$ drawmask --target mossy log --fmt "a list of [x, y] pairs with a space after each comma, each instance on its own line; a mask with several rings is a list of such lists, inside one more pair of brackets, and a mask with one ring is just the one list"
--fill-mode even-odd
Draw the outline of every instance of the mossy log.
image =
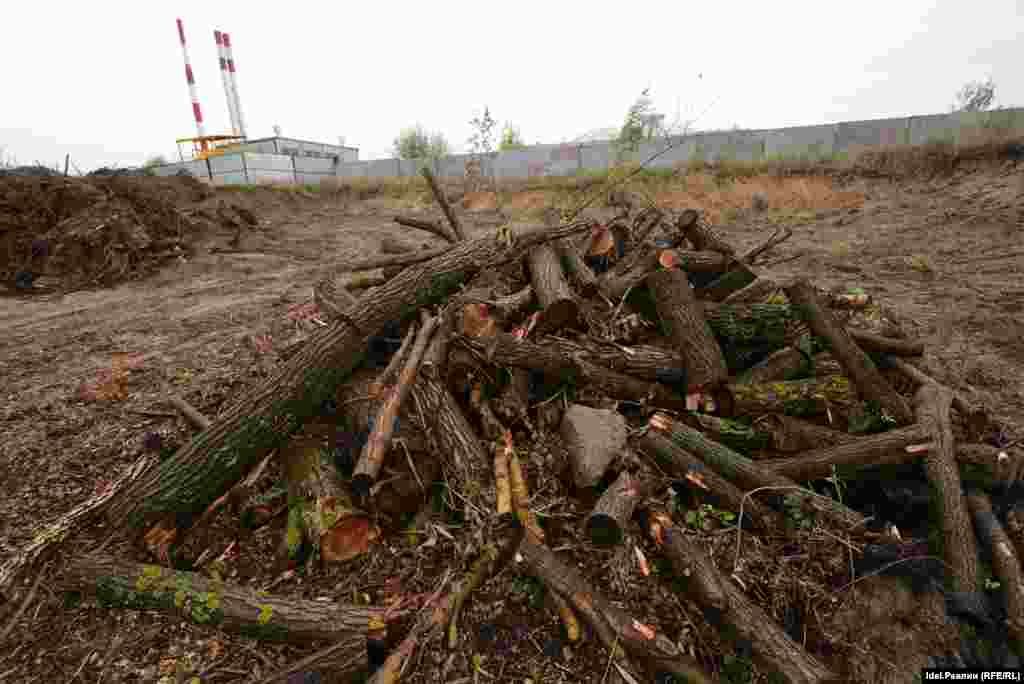
[[991, 501], [987, 495], [979, 491], [969, 491], [965, 498], [974, 519], [975, 527], [981, 539], [987, 544], [991, 551], [992, 563], [996, 575], [1000, 581], [1007, 618], [1007, 627], [1011, 637], [1024, 645], [1024, 579], [1022, 575], [1021, 564], [1013, 545], [993, 511]]
[[681, 417], [684, 421], [698, 428], [723, 445], [741, 452], [746, 452], [767, 449], [772, 445], [771, 433], [759, 429], [738, 420], [698, 413], [691, 413]]
[[844, 375], [830, 375], [799, 380], [754, 384], [731, 383], [723, 386], [719, 403], [724, 414], [732, 416], [755, 415], [778, 413], [791, 416], [804, 416], [823, 415], [830, 411], [844, 413], [850, 410], [858, 401], [856, 390]]
[[705, 318], [701, 307], [694, 297], [693, 291], [684, 273], [676, 270], [661, 270], [650, 274], [646, 280], [658, 314], [675, 348], [684, 358], [687, 377], [687, 392], [694, 392], [717, 387], [727, 379], [729, 374], [726, 359]]
[[644, 527], [649, 536], [668, 558], [677, 577], [687, 584], [688, 596], [703, 607], [706, 618], [725, 632], [731, 642], [743, 641], [750, 644], [754, 661], [765, 670], [776, 673], [789, 684], [822, 684], [840, 681], [834, 674], [790, 637], [767, 613], [751, 600], [731, 581], [720, 573], [706, 553], [690, 541], [664, 510], [650, 508], [643, 511]]
[[720, 509], [727, 510], [739, 515], [742, 507], [743, 520], [737, 520], [737, 524], [742, 525], [744, 529], [751, 527], [763, 531], [781, 530], [784, 526], [782, 517], [755, 498], [747, 498], [744, 502], [744, 492], [698, 458], [675, 443], [668, 437], [656, 431], [649, 430], [635, 439], [634, 443], [639, 450], [655, 460], [659, 465], [675, 476], [685, 480], [700, 499]]
[[785, 304], [723, 304], [712, 302], [702, 302], [704, 316], [716, 337], [721, 340], [729, 340], [735, 344], [769, 343], [780, 347], [793, 342], [806, 332], [806, 327], [799, 318], [793, 308]]
[[651, 626], [643, 624], [625, 611], [603, 597], [575, 568], [559, 559], [556, 553], [526, 537], [519, 549], [526, 570], [540, 581], [551, 591], [564, 597], [593, 629], [615, 660], [624, 660], [624, 651], [653, 670], [662, 670], [685, 677], [692, 684], [711, 684], [712, 680], [695, 661], [681, 651], [674, 641]]
[[556, 229], [532, 230], [513, 237], [514, 247], [491, 236], [462, 242], [427, 262], [408, 267], [389, 282], [365, 294], [333, 324], [314, 333], [301, 350], [261, 384], [238, 397], [212, 424], [160, 465], [128, 486], [110, 505], [106, 514], [113, 525], [127, 524], [136, 529], [150, 522], [161, 522], [164, 530], [188, 525], [271, 450], [281, 445], [330, 398], [365, 356], [370, 339], [390, 323], [415, 315], [421, 307], [440, 302], [475, 273], [515, 260], [527, 250], [540, 243], [573, 235], [586, 229], [586, 224], [572, 224]]
[[79, 591], [97, 598], [100, 604], [107, 607], [158, 611], [179, 616], [195, 625], [212, 627], [262, 640], [300, 644], [321, 640], [336, 640], [349, 636], [366, 634], [372, 621], [384, 621], [386, 613], [383, 607], [348, 605], [298, 599], [277, 598], [233, 584], [204, 577], [198, 573], [172, 570], [155, 565], [141, 564], [108, 556], [85, 555], [71, 559], [65, 570], [55, 581], [55, 588], [66, 591]]
[[291, 441], [279, 454], [278, 459], [281, 464], [287, 488], [288, 521], [284, 538], [284, 555], [289, 559], [296, 560], [305, 541], [313, 552], [307, 557], [311, 560], [319, 554], [321, 538], [345, 515], [352, 512], [341, 505], [348, 497], [334, 464], [326, 455], [319, 440], [296, 439]]
[[651, 428], [665, 435], [682, 448], [691, 452], [721, 475], [746, 492], [761, 488], [769, 488], [757, 494], [761, 499], [772, 503], [776, 509], [782, 509], [784, 500], [799, 503], [805, 511], [821, 515], [843, 530], [854, 534], [866, 532], [866, 519], [861, 514], [830, 498], [816, 495], [806, 491], [793, 480], [770, 472], [762, 468], [760, 464], [706, 437], [702, 432], [675, 420], [666, 414], [659, 412], [649, 418], [648, 424]]
[[932, 502], [937, 519], [935, 525], [941, 528], [943, 536], [943, 556], [949, 570], [948, 577], [950, 591], [973, 593], [979, 591], [980, 585], [976, 539], [963, 493], [959, 471], [955, 456], [955, 446], [950, 417], [953, 395], [950, 389], [933, 382], [922, 385], [915, 394], [914, 401], [918, 422], [931, 439], [931, 447], [924, 461], [926, 475], [933, 490]]
[[914, 416], [907, 401], [893, 389], [864, 351], [852, 340], [806, 279], [801, 279], [785, 288], [787, 296], [802, 318], [807, 322], [813, 333], [827, 341], [830, 353], [839, 361], [865, 400], [872, 400], [899, 425], [906, 425], [913, 422]]

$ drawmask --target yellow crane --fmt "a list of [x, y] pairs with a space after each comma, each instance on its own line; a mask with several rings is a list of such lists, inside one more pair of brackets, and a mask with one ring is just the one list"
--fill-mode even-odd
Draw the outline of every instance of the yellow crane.
[[228, 135], [206, 135], [176, 139], [180, 160], [185, 161], [182, 150], [182, 144], [191, 143], [191, 159], [200, 160], [232, 153], [237, 150], [246, 139], [244, 136]]

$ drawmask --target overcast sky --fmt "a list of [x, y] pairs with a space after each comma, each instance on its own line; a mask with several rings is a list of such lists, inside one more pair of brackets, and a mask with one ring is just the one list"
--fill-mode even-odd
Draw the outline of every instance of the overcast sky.
[[4, 13], [4, 33], [0, 43], [5, 89], [0, 110], [0, 142], [5, 160], [53, 165], [67, 153], [82, 171], [105, 165], [134, 165], [155, 154], [176, 155], [174, 139], [196, 134], [174, 19], [183, 19], [207, 133], [231, 132], [212, 31], [219, 28], [232, 34], [242, 108], [250, 137], [269, 137], [276, 123], [288, 137], [335, 143], [340, 135], [366, 159], [391, 156], [391, 142], [402, 128], [417, 123], [444, 133], [455, 150], [464, 150], [472, 130], [468, 122], [488, 104], [497, 121], [512, 120], [528, 143], [568, 141], [599, 127], [617, 126], [640, 91], [649, 87], [656, 107], [671, 119], [698, 119], [700, 128], [765, 128], [949, 111], [954, 92], [967, 80], [994, 78], [999, 104], [1024, 106], [1024, 0], [825, 2], [821, 1], [613, 3], [521, 0], [517, 2], [347, 2], [317, 3], [201, 2], [57, 2], [15, 2]]

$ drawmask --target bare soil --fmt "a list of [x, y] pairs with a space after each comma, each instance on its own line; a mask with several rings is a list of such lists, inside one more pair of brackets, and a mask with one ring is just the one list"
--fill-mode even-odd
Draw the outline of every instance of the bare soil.
[[[130, 179], [162, 188], [135, 202], [104, 185], [96, 187], [152, 239], [173, 234], [182, 251], [146, 261], [147, 246], [120, 271], [109, 269], [109, 239], [93, 257], [65, 246], [38, 281], [55, 293], [0, 296], [0, 492], [0, 561], [31, 539], [34, 529], [72, 508], [136, 460], [146, 433], [159, 432], [171, 448], [188, 440], [194, 430], [163, 400], [169, 387], [212, 418], [228, 398], [267, 374], [281, 349], [311, 333], [296, 308], [311, 301], [311, 286], [349, 260], [374, 256], [383, 238], [438, 247], [440, 239], [393, 224], [395, 213], [438, 216], [404, 201], [260, 189], [250, 192], [196, 189], [185, 180]], [[859, 286], [900, 314], [906, 331], [927, 340], [926, 369], [936, 378], [990, 409], [1018, 442], [1024, 431], [1024, 168], [989, 165], [926, 179], [807, 179], [828, 193], [808, 192], [801, 207], [771, 205], [764, 211], [703, 205], [692, 192], [661, 190], [654, 194], [661, 203], [715, 211], [721, 232], [741, 251], [761, 243], [773, 226], [785, 223], [797, 233], [778, 250], [774, 274], [808, 276], [822, 286]], [[265, 674], [311, 653], [317, 647], [276, 646], [196, 627], [172, 616], [103, 609], [90, 601], [69, 605], [46, 585], [0, 647], [0, 680], [24, 682], [91, 681], [172, 681], [177, 666], [210, 681], [241, 681], [255, 673]], [[907, 603], [890, 583], [865, 581], [845, 590], [843, 548], [833, 540], [808, 534], [800, 554], [751, 539], [741, 574], [751, 597], [782, 623], [795, 609], [805, 616], [805, 647], [854, 681], [907, 681], [927, 657], [955, 644], [939, 613]], [[539, 585], [509, 568], [473, 596], [462, 618], [459, 650], [428, 647], [408, 681], [605, 682], [608, 655], [593, 639], [568, 645]], [[574, 559], [593, 584], [698, 657], [708, 669], [728, 675], [735, 651], [670, 582], [641, 574], [630, 545], [608, 553], [588, 547], [579, 528], [586, 513], [543, 468], [558, 446], [538, 443], [527, 467], [532, 493], [555, 502], [546, 513], [553, 530], [549, 545]], [[446, 569], [461, 562], [457, 542], [431, 528], [412, 543], [404, 537], [387, 538], [362, 556], [337, 566], [324, 576], [279, 581], [272, 590], [283, 595], [378, 602], [384, 592], [432, 592]], [[26, 191], [24, 179], [0, 179], [0, 210], [25, 193], [49, 198], [23, 233], [0, 232], [6, 283], [24, 266], [34, 235], [44, 234], [55, 247], [78, 243], [54, 228], [52, 197], [61, 179]], [[267, 588], [280, 574], [270, 561], [282, 531], [273, 525], [257, 533], [237, 562], [248, 585]], [[474, 233], [492, 232], [496, 221], [487, 202], [467, 197], [461, 212]], [[718, 563], [732, 567], [733, 535], [701, 534]], [[80, 237], [106, 220], [88, 222], [83, 214], [73, 234]], [[545, 206], [532, 192], [521, 200], [529, 211]], [[486, 674], [473, 679], [471, 657], [476, 653]], [[123, 392], [101, 392], [119, 372]], [[801, 580], [810, 576], [832, 578], [832, 586]], [[641, 539], [634, 540], [652, 560], [658, 554]], [[68, 197], [84, 197], [90, 190], [65, 191]], [[101, 210], [81, 199], [81, 212]], [[221, 206], [239, 220], [221, 220]], [[255, 226], [243, 220], [246, 209], [256, 217]], [[191, 220], [187, 232], [171, 224]], [[21, 220], [8, 208], [7, 223]]]

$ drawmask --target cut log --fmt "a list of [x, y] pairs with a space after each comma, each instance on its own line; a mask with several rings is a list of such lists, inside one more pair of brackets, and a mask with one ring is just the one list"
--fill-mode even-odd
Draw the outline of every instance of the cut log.
[[797, 380], [756, 384], [729, 384], [722, 387], [716, 398], [723, 414], [731, 416], [759, 415], [769, 413], [780, 413], [791, 416], [825, 415], [831, 411], [843, 414], [851, 410], [858, 400], [855, 389], [846, 377], [841, 375], [830, 375]]
[[768, 435], [772, 450], [781, 452], [792, 453], [833, 446], [857, 440], [855, 436], [802, 419], [778, 414], [771, 414], [760, 417], [756, 423], [757, 430]]
[[666, 436], [655, 431], [649, 430], [635, 440], [637, 448], [652, 458], [674, 475], [684, 480], [698, 494], [700, 499], [720, 509], [727, 510], [739, 515], [742, 509], [743, 520], [737, 519], [737, 524], [746, 528], [751, 527], [765, 532], [782, 530], [785, 526], [782, 517], [753, 497], [744, 498], [744, 492], [692, 454], [679, 446]]
[[899, 425], [906, 425], [913, 422], [913, 414], [906, 400], [896, 392], [881, 374], [866, 353], [860, 349], [823, 303], [807, 279], [800, 279], [785, 290], [790, 301], [807, 322], [813, 333], [827, 341], [830, 352], [842, 365], [864, 399], [873, 401]]
[[757, 278], [752, 282], [746, 286], [728, 295], [722, 302], [724, 304], [743, 304], [766, 303], [771, 299], [775, 298], [782, 290], [782, 286], [774, 280], [763, 276]]
[[534, 341], [540, 346], [553, 349], [568, 357], [576, 358], [640, 379], [655, 381], [671, 385], [685, 385], [686, 374], [683, 357], [679, 352], [651, 345], [636, 345], [629, 347], [605, 343], [589, 338], [581, 338], [575, 341], [553, 336], [540, 336]]
[[627, 436], [627, 426], [625, 418], [616, 412], [573, 404], [564, 412], [560, 429], [563, 440], [571, 459], [571, 464], [576, 486], [582, 489], [595, 486], [603, 476], [607, 468], [626, 444]]
[[689, 273], [715, 273], [725, 271], [731, 262], [731, 258], [718, 252], [710, 251], [689, 251], [666, 249], [659, 252], [658, 259], [660, 266], [667, 269], [676, 268]]
[[598, 278], [598, 286], [601, 293], [612, 302], [618, 302], [630, 289], [642, 286], [647, 276], [659, 267], [658, 250], [647, 247], [641, 247], [638, 255], [628, 262], [628, 269], [621, 265]]
[[658, 315], [667, 330], [668, 336], [684, 358], [687, 375], [687, 392], [694, 392], [715, 388], [726, 380], [729, 374], [725, 358], [707, 322], [684, 273], [673, 270], [661, 270], [649, 275], [646, 282], [654, 300]]
[[384, 620], [386, 615], [384, 607], [360, 606], [296, 599], [275, 598], [231, 583], [209, 579], [197, 573], [171, 570], [154, 565], [141, 564], [115, 558], [86, 555], [73, 558], [62, 575], [55, 579], [54, 589], [80, 592], [97, 597], [103, 606], [141, 610], [154, 610], [177, 616], [195, 625], [216, 627], [225, 631], [262, 640], [300, 644], [318, 640], [335, 640], [351, 636], [365, 636], [373, 620]]
[[465, 241], [467, 236], [442, 189], [440, 187], [430, 169], [424, 166], [420, 172], [425, 179], [435, 199], [441, 208], [451, 228], [456, 241]]
[[950, 411], [953, 399], [952, 391], [936, 383], [927, 383], [917, 390], [914, 400], [918, 422], [931, 439], [932, 445], [925, 459], [925, 471], [934, 492], [932, 501], [943, 535], [943, 558], [949, 569], [947, 577], [950, 591], [973, 593], [979, 591], [978, 555], [976, 539], [962, 491], [960, 476], [955, 456], [955, 446], [950, 419]]
[[734, 248], [716, 235], [709, 225], [701, 221], [692, 221], [683, 229], [688, 240], [697, 251], [714, 251], [730, 256], [735, 254]]
[[555, 248], [558, 253], [563, 269], [581, 296], [592, 297], [598, 290], [598, 280], [596, 275], [586, 263], [578, 250], [567, 239], [555, 244]]
[[419, 308], [441, 301], [468, 278], [483, 270], [514, 260], [536, 244], [582, 232], [586, 225], [574, 224], [556, 229], [520, 233], [513, 248], [490, 237], [461, 242], [429, 262], [409, 267], [386, 284], [364, 295], [331, 326], [315, 332], [300, 351], [264, 382], [237, 398], [211, 425], [154, 470], [139, 478], [111, 501], [107, 513], [112, 524], [139, 528], [149, 522], [161, 521], [169, 532], [178, 524], [189, 526], [189, 516], [198, 516], [274, 448], [280, 447], [299, 426], [317, 411], [364, 357], [369, 340], [388, 324], [415, 315]]
[[[989, 420], [985, 411], [972, 405], [962, 394], [953, 391], [953, 406], [965, 421], [967, 425], [970, 437], [976, 439], [988, 428]], [[905, 360], [894, 356], [886, 356], [885, 361], [919, 386], [936, 382], [935, 380]]]
[[568, 600], [579, 615], [592, 627], [615, 660], [621, 660], [621, 648], [631, 656], [651, 668], [665, 670], [690, 679], [684, 679], [694, 684], [711, 684], [712, 680], [695, 661], [683, 654], [673, 641], [650, 626], [642, 623], [606, 599], [573, 567], [562, 561], [550, 550], [526, 537], [520, 547], [520, 553], [527, 571], [542, 582], [550, 590]]
[[1014, 640], [1024, 643], [1024, 578], [1022, 578], [1021, 564], [1010, 540], [995, 514], [988, 496], [978, 490], [967, 493], [965, 498], [974, 520], [975, 527], [979, 536], [990, 548], [993, 568], [1000, 582], [1007, 619], [1006, 624], [1009, 633]]
[[591, 542], [598, 546], [614, 546], [620, 544], [624, 538], [626, 529], [636, 506], [645, 497], [653, 493], [658, 485], [658, 480], [651, 478], [642, 478], [635, 476], [624, 470], [613, 483], [602, 494], [587, 520], [586, 529]]
[[344, 263], [339, 265], [339, 270], [343, 272], [353, 272], [366, 271], [391, 267], [404, 267], [429, 261], [447, 254], [452, 248], [448, 246], [441, 247], [389, 256]]
[[783, 304], [721, 304], [713, 302], [701, 302], [704, 317], [716, 337], [721, 341], [727, 341], [733, 344], [749, 344], [762, 343], [779, 347], [794, 342], [806, 333], [806, 327], [798, 317], [791, 306]]
[[540, 371], [556, 382], [588, 386], [613, 398], [644, 402], [669, 409], [685, 410], [685, 399], [663, 385], [642, 380], [600, 367], [585, 360], [570, 357], [556, 350], [524, 340], [520, 340], [509, 334], [499, 334], [492, 338], [483, 340], [461, 337], [460, 343], [477, 354], [485, 361], [503, 366], [513, 366]]
[[910, 426], [864, 437], [845, 440], [840, 444], [807, 452], [788, 458], [759, 460], [758, 465], [770, 472], [800, 482], [830, 477], [834, 466], [845, 477], [856, 477], [854, 470], [868, 466], [891, 465], [915, 461], [927, 453], [931, 435], [919, 425], [915, 424]]
[[528, 253], [526, 260], [531, 277], [532, 286], [541, 307], [541, 316], [537, 325], [538, 333], [555, 330], [575, 325], [579, 316], [579, 309], [574, 295], [564, 275], [558, 254], [552, 246], [546, 244], [535, 247]]
[[785, 347], [774, 352], [760, 362], [737, 376], [735, 384], [759, 384], [792, 380], [812, 373], [813, 367], [813, 358], [797, 347]]
[[712, 438], [725, 446], [744, 453], [751, 451], [766, 449], [771, 446], [771, 433], [737, 420], [699, 413], [692, 413], [680, 418], [685, 422], [699, 429]]
[[353, 474], [352, 489], [358, 500], [365, 500], [369, 495], [371, 487], [378, 475], [390, 448], [396, 422], [403, 403], [413, 387], [423, 355], [438, 323], [437, 319], [421, 314], [424, 318], [414, 344], [393, 388], [385, 389], [386, 395], [360, 459]]
[[664, 510], [648, 509], [644, 514], [646, 531], [668, 558], [677, 577], [687, 584], [689, 596], [704, 608], [709, 621], [732, 627], [729, 639], [733, 641], [740, 639], [751, 645], [755, 662], [763, 669], [781, 675], [782, 680], [790, 683], [821, 684], [840, 681], [835, 675], [797, 643], [790, 638], [774, 619], [752, 601], [729, 580], [721, 575], [705, 552], [688, 540], [681, 529], [673, 523], [671, 518]]
[[680, 447], [691, 452], [716, 471], [744, 491], [750, 491], [761, 488], [770, 488], [759, 494], [761, 499], [771, 502], [776, 509], [781, 509], [785, 499], [800, 504], [806, 511], [821, 515], [843, 530], [852, 534], [858, 534], [866, 531], [866, 519], [859, 513], [828, 497], [818, 496], [806, 491], [791, 479], [777, 475], [761, 468], [760, 464], [704, 436], [701, 432], [673, 419], [666, 414], [657, 412], [648, 420], [649, 426], [667, 436]]
[[742, 290], [757, 279], [757, 273], [748, 266], [738, 261], [734, 261], [729, 270], [707, 285], [696, 289], [695, 294], [696, 298], [703, 301], [721, 302], [733, 293]]
[[1005, 449], [983, 444], [958, 444], [956, 450], [957, 461], [963, 464], [971, 464], [984, 467], [996, 481], [1010, 484], [1024, 480], [1024, 450], [1017, 448], [1009, 448]]

